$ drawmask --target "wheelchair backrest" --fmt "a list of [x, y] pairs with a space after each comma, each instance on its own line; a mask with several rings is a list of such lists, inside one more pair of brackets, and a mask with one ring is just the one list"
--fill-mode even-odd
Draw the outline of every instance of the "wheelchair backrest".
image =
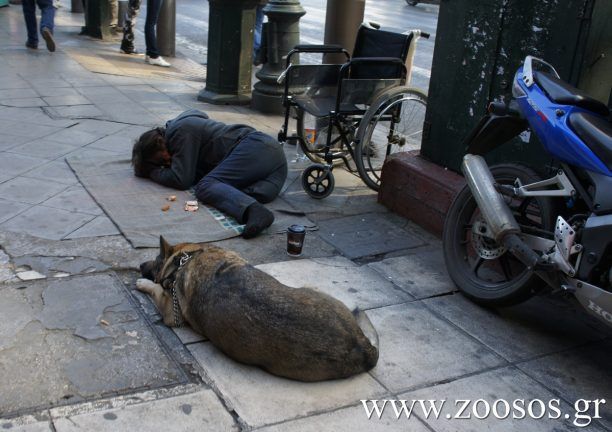
[[[399, 58], [405, 63], [412, 38], [412, 33], [405, 34], [397, 33], [376, 29], [365, 25], [361, 25], [358, 31], [352, 58], [390, 57], [395, 58]], [[350, 78], [355, 79], [372, 79], [376, 78], [380, 79], [401, 78], [403, 70], [399, 65], [378, 65], [364, 64], [353, 66], [350, 73]]]

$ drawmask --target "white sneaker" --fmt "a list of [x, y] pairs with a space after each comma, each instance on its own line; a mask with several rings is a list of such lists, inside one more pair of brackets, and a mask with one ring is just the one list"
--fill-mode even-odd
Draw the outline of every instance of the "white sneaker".
[[145, 62], [152, 65], [163, 67], [169, 67], [172, 65], [166, 61], [160, 56], [156, 58], [152, 58], [148, 56], [145, 56]]

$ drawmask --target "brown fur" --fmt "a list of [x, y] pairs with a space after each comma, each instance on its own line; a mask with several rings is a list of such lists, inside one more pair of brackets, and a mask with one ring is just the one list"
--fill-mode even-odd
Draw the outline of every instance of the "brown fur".
[[[251, 266], [237, 254], [212, 245], [180, 244], [173, 247], [160, 238], [160, 255], [156, 261], [144, 263], [141, 267], [143, 275], [155, 278], [156, 284], [144, 278], [137, 281], [137, 288], [151, 295], [161, 314], [166, 325], [174, 326], [171, 290], [164, 290], [160, 284], [175, 272], [176, 279], [175, 286], [183, 318], [197, 332], [207, 337], [211, 343], [230, 357], [240, 362], [258, 366], [276, 375], [303, 381], [316, 381], [343, 378], [366, 371], [375, 366], [378, 358], [378, 351], [364, 334], [353, 315], [344, 304], [327, 295], [308, 288], [295, 289], [285, 286], [271, 276]], [[200, 250], [180, 270], [176, 271], [179, 259], [183, 252], [191, 252]]]

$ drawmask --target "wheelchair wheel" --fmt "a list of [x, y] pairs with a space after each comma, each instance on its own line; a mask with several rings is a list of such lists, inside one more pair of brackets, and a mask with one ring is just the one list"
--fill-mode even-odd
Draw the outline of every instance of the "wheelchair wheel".
[[420, 149], [427, 101], [427, 96], [420, 90], [403, 86], [398, 86], [381, 93], [367, 111], [360, 124], [357, 134], [357, 143], [355, 147], [355, 160], [358, 172], [365, 184], [373, 190], [378, 190], [380, 186], [380, 178], [383, 165], [387, 157], [394, 153]]
[[[296, 108], [297, 128], [298, 134], [303, 140], [298, 140], [303, 152], [312, 162], [320, 164], [326, 163], [324, 157], [328, 126], [326, 118], [318, 118], [306, 112], [299, 108]], [[334, 126], [332, 133], [332, 145], [331, 150], [333, 153], [340, 151], [344, 152], [347, 159], [350, 155], [348, 150], [342, 146], [342, 142], [338, 128]], [[332, 162], [333, 166], [337, 166], [343, 163], [342, 159], [334, 159]], [[352, 137], [349, 137], [349, 142], [352, 142]]]
[[330, 195], [334, 188], [335, 182], [334, 177], [331, 171], [331, 168], [322, 164], [314, 164], [305, 169], [302, 174], [302, 186], [306, 193], [313, 198], [318, 199], [323, 199]]

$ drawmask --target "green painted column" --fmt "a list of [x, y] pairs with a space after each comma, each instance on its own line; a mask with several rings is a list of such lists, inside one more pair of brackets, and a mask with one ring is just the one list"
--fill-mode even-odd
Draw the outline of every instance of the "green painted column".
[[612, 28], [610, 21], [612, 18], [612, 1], [599, 1], [595, 3], [592, 15], [592, 20], [586, 46], [586, 50], [581, 69], [583, 73], [580, 75], [579, 88], [583, 89], [590, 95], [607, 104], [612, 108]]
[[198, 93], [198, 100], [215, 104], [248, 104], [251, 99], [251, 86], [253, 35], [257, 0], [209, 0], [209, 22], [206, 87]]
[[[529, 0], [442, 0], [439, 15], [421, 155], [439, 165], [458, 171], [465, 149], [463, 141], [485, 112], [488, 103], [494, 100], [508, 100], [511, 94], [512, 79], [522, 60], [529, 54], [542, 58], [555, 66], [562, 78], [577, 86], [580, 74], [584, 72], [583, 61], [587, 37], [590, 30], [594, 2], [604, 3], [609, 0], [557, 0], [553, 2], [536, 2]], [[486, 157], [491, 163], [518, 162], [528, 165], [541, 172], [553, 162], [532, 134], [510, 141]]]
[[85, 26], [82, 27], [80, 34], [105, 40], [111, 40], [112, 36], [110, 26], [110, 5], [108, 0], [86, 0], [85, 11]]
[[[261, 112], [279, 114], [283, 113], [282, 99], [284, 90], [284, 84], [278, 84], [277, 79], [285, 68], [287, 55], [295, 45], [299, 45], [299, 20], [306, 12], [302, 7], [299, 0], [270, 0], [263, 11], [268, 18], [268, 22], [265, 27], [267, 32], [263, 39], [267, 42], [266, 50], [267, 58], [263, 67], [256, 75], [259, 81], [254, 86], [251, 107]], [[296, 57], [291, 57], [296, 61]]]

